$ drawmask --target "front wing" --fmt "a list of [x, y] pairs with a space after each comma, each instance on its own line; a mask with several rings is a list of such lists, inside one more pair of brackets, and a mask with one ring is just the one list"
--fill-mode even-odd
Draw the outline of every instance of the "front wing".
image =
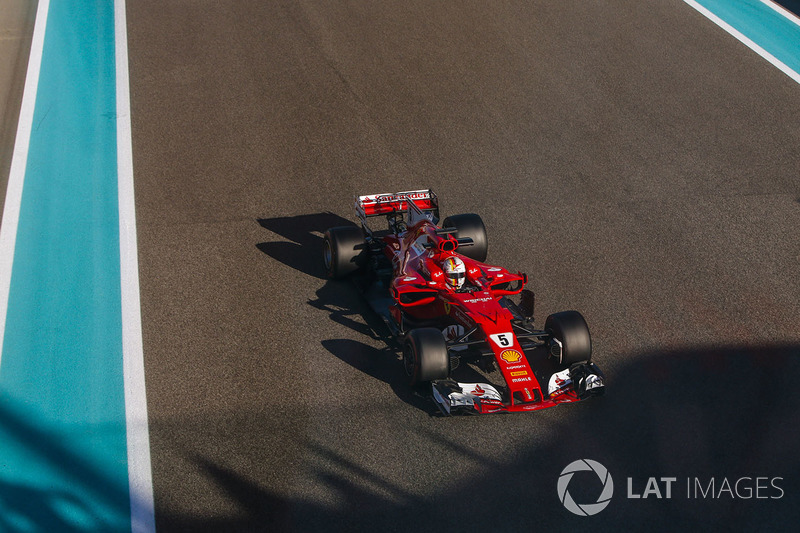
[[559, 404], [580, 401], [588, 397], [603, 395], [605, 390], [604, 375], [594, 363], [579, 363], [551, 375], [548, 383], [547, 396], [540, 401], [523, 403], [512, 403], [504, 400], [500, 391], [493, 385], [486, 383], [463, 383], [448, 379], [432, 381], [432, 397], [437, 406], [445, 415], [468, 414], [484, 414], [506, 412], [532, 411], [555, 406]]

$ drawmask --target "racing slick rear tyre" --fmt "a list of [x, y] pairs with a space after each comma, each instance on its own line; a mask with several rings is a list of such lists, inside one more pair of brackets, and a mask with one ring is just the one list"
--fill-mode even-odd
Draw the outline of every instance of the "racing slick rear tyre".
[[446, 342], [441, 331], [435, 328], [418, 328], [410, 331], [405, 338], [403, 345], [403, 363], [409, 383], [412, 388], [434, 380], [448, 378], [450, 371], [450, 360]]
[[578, 311], [564, 311], [548, 316], [545, 325], [545, 331], [551, 335], [551, 339], [557, 339], [561, 344], [558, 356], [559, 364], [566, 366], [570, 366], [576, 363], [591, 361], [592, 347], [590, 333], [584, 317]]
[[484, 262], [486, 259], [488, 251], [488, 239], [485, 226], [480, 216], [473, 213], [453, 215], [446, 218], [443, 223], [443, 228], [449, 228], [453, 227], [457, 229], [455, 236], [457, 238], [471, 238], [475, 244], [458, 248], [458, 253], [477, 261]]
[[366, 245], [362, 229], [355, 226], [341, 226], [328, 229], [325, 233], [323, 247], [323, 261], [327, 277], [331, 279], [340, 279], [358, 270], [364, 263], [364, 258], [366, 254]]

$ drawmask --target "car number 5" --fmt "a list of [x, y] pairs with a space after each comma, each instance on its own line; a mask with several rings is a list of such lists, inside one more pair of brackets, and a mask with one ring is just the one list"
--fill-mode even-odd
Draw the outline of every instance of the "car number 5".
[[511, 345], [513, 341], [513, 334], [509, 332], [505, 333], [494, 334], [490, 335], [491, 340], [501, 347], [507, 347]]

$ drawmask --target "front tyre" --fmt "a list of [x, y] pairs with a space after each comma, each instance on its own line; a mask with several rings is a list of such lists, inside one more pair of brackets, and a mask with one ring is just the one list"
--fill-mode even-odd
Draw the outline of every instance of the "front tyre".
[[415, 387], [431, 381], [447, 378], [450, 372], [450, 361], [446, 342], [440, 330], [433, 328], [420, 328], [412, 330], [407, 334], [403, 344], [403, 363], [410, 386]]
[[340, 279], [356, 271], [363, 265], [366, 254], [366, 244], [362, 230], [355, 226], [341, 226], [328, 229], [325, 233], [323, 245], [323, 262], [327, 277], [331, 279]]
[[584, 362], [588, 363], [591, 361], [592, 347], [590, 333], [584, 317], [578, 311], [565, 311], [549, 315], [545, 324], [545, 331], [550, 334], [551, 353], [556, 357], [561, 365], [570, 366], [576, 363]]

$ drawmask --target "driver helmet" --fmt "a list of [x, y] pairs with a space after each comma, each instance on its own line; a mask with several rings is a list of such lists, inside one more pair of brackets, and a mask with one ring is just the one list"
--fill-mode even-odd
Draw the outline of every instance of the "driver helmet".
[[444, 259], [443, 268], [448, 286], [457, 290], [462, 288], [465, 280], [466, 268], [463, 262], [460, 258], [453, 256]]

